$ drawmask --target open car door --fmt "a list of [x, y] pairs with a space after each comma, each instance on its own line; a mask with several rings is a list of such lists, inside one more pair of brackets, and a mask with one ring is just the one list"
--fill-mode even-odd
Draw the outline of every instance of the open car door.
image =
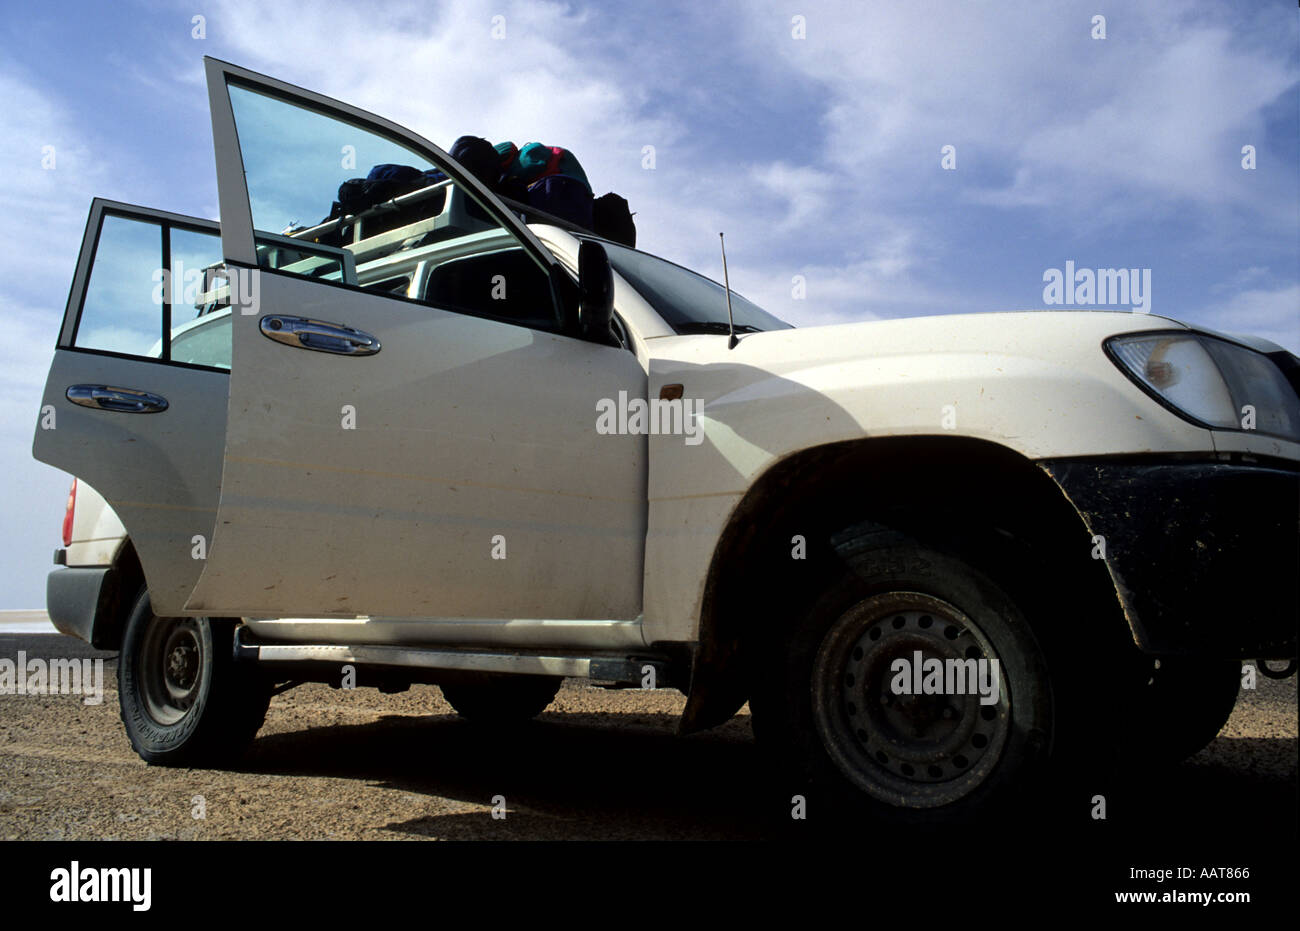
[[143, 569], [157, 615], [179, 615], [201, 571], [218, 504], [231, 352], [229, 310], [203, 288], [217, 289], [212, 272], [220, 269], [221, 251], [216, 223], [98, 199], [93, 202], [45, 391], [33, 445], [33, 457], [75, 475], [99, 491], [123, 521]]
[[[254, 617], [340, 617], [542, 619], [633, 619], [640, 613], [646, 512], [646, 437], [599, 435], [594, 427], [600, 398], [645, 397], [646, 374], [631, 351], [576, 338], [560, 294], [562, 269], [521, 221], [438, 147], [382, 118], [211, 58], [206, 63], [218, 173], [223, 251], [232, 284], [233, 365], [215, 536], [188, 608], [196, 612]], [[339, 184], [377, 165], [401, 165], [406, 176], [420, 171], [424, 190], [353, 216], [330, 210]], [[306, 254], [319, 244], [339, 245], [355, 259], [356, 285], [340, 280]]]

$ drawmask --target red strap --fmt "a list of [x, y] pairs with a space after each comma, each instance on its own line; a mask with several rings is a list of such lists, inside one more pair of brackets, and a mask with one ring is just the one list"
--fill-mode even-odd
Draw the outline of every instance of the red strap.
[[553, 175], [559, 173], [560, 167], [560, 162], [565, 150], [559, 147], [549, 147], [551, 152], [543, 177]]

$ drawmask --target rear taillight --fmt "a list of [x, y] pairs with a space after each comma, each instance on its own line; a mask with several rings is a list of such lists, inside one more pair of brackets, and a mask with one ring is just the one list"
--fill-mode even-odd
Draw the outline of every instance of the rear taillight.
[[62, 527], [62, 541], [65, 546], [70, 546], [72, 539], [75, 505], [77, 485], [77, 481], [74, 476], [69, 492], [66, 505], [66, 509]]

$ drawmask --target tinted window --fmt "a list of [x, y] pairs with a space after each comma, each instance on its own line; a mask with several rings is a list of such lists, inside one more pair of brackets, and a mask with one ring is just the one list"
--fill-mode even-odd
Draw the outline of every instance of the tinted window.
[[429, 274], [425, 290], [425, 299], [436, 305], [535, 327], [548, 327], [556, 322], [550, 311], [550, 279], [522, 249], [516, 248], [448, 260], [433, 267]]
[[[93, 262], [73, 343], [77, 347], [141, 357], [230, 369], [231, 351], [229, 322], [205, 329], [208, 320], [201, 315], [215, 306], [218, 292], [211, 283], [215, 270], [222, 266], [220, 240], [216, 234], [177, 228], [164, 223], [105, 214], [101, 221]], [[165, 257], [170, 257], [170, 274], [164, 274]]]

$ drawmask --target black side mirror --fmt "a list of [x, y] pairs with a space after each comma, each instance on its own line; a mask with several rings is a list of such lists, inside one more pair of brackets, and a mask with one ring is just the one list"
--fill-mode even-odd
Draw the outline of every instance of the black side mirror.
[[613, 282], [612, 269], [605, 249], [600, 243], [584, 239], [580, 245], [578, 256], [578, 280], [579, 299], [578, 330], [583, 338], [606, 344], [616, 343], [611, 331], [611, 324], [613, 309]]

